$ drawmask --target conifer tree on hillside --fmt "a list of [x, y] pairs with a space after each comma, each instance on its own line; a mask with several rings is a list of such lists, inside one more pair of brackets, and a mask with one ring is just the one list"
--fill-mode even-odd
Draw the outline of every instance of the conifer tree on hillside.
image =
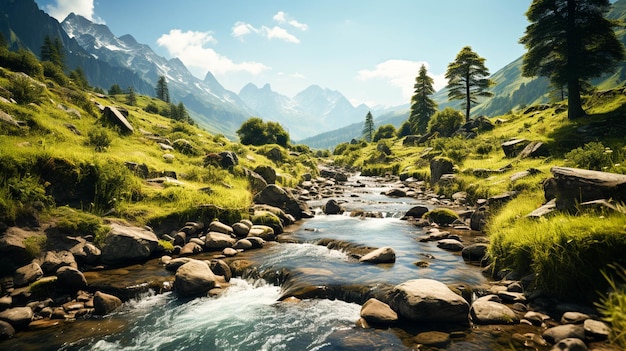
[[411, 108], [409, 118], [410, 127], [413, 134], [422, 134], [426, 133], [428, 122], [437, 109], [437, 104], [428, 96], [433, 95], [435, 91], [433, 87], [434, 81], [427, 73], [427, 70], [423, 64], [420, 69], [414, 85], [414, 94], [411, 100]]
[[534, 0], [526, 13], [530, 23], [520, 41], [528, 50], [524, 57], [522, 72], [525, 77], [544, 76], [549, 78], [554, 87], [567, 87], [568, 105], [568, 119], [574, 119], [585, 115], [580, 94], [585, 83], [590, 79], [611, 71], [625, 59], [624, 47], [616, 37], [614, 29], [618, 24], [605, 18], [605, 16], [611, 6], [609, 0]]
[[134, 88], [131, 86], [127, 88], [127, 104], [132, 106], [136, 105], [137, 101], [137, 97]]
[[41, 61], [47, 61], [51, 62], [59, 67], [63, 69], [64, 67], [64, 55], [62, 43], [58, 37], [54, 41], [48, 36], [44, 37], [44, 42], [41, 48], [40, 57]]
[[370, 111], [369, 110], [366, 116], [362, 134], [367, 142], [371, 142], [373, 140], [374, 128], [374, 124], [373, 117]]
[[456, 59], [448, 65], [447, 71], [445, 76], [448, 81], [448, 96], [449, 100], [463, 100], [462, 106], [465, 108], [465, 119], [467, 123], [470, 119], [470, 113], [472, 105], [478, 104], [478, 97], [489, 97], [493, 95], [488, 89], [494, 84], [489, 78], [489, 71], [485, 66], [485, 59], [473, 52], [470, 46], [465, 46], [457, 55]]
[[156, 97], [159, 99], [168, 103], [170, 102], [169, 90], [168, 89], [167, 82], [165, 76], [160, 76], [155, 90], [156, 90]]

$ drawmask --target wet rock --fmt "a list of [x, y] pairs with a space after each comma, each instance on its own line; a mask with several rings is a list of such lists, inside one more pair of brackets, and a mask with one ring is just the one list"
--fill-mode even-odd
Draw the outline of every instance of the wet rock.
[[611, 332], [611, 330], [609, 326], [603, 322], [591, 319], [584, 320], [583, 326], [585, 334], [589, 339], [598, 340], [607, 340]]
[[262, 248], [265, 244], [265, 240], [259, 237], [253, 236], [249, 236], [245, 239], [249, 241], [250, 241], [255, 249], [258, 248]]
[[469, 305], [466, 300], [452, 291], [444, 283], [429, 279], [414, 279], [398, 285], [392, 288], [390, 306], [403, 318], [417, 322], [468, 323]]
[[265, 241], [275, 241], [276, 239], [276, 235], [274, 231], [271, 227], [263, 225], [253, 225], [250, 230], [247, 238], [253, 237], [257, 237], [262, 239]]
[[88, 285], [85, 277], [82, 272], [75, 268], [67, 266], [58, 269], [56, 273], [58, 285], [64, 289], [72, 291], [76, 291], [84, 288]]
[[429, 209], [425, 206], [415, 206], [413, 207], [407, 211], [401, 219], [404, 220], [411, 218], [418, 219], [418, 218], [422, 218], [423, 215], [429, 211]]
[[484, 243], [476, 243], [467, 246], [462, 249], [461, 253], [464, 260], [472, 262], [479, 262], [486, 258], [487, 251], [488, 249], [488, 245]]
[[586, 320], [590, 318], [591, 317], [587, 314], [581, 312], [577, 312], [569, 311], [563, 314], [561, 318], [561, 324], [581, 324]]
[[429, 331], [420, 333], [413, 338], [413, 341], [419, 344], [429, 347], [441, 348], [445, 348], [450, 342], [450, 336], [448, 333], [436, 331]]
[[560, 341], [554, 345], [551, 351], [587, 351], [588, 349], [585, 343], [581, 339], [575, 338], [567, 338]]
[[181, 247], [185, 245], [187, 241], [187, 234], [184, 232], [177, 232], [174, 236], [173, 245], [181, 246]]
[[102, 262], [106, 264], [116, 264], [146, 260], [158, 246], [158, 239], [154, 233], [143, 228], [127, 226], [115, 223], [110, 223], [111, 230], [108, 234], [105, 239], [101, 257]]
[[122, 305], [122, 301], [116, 296], [97, 291], [94, 295], [93, 301], [94, 307], [94, 313], [98, 315], [105, 315], [110, 313]]
[[470, 310], [470, 314], [474, 323], [481, 324], [518, 324], [519, 319], [513, 310], [503, 304], [493, 300], [496, 295], [488, 295], [475, 300], [472, 304]]
[[227, 257], [231, 257], [236, 256], [239, 252], [239, 251], [233, 248], [226, 248], [222, 250], [222, 254]]
[[543, 337], [549, 342], [555, 344], [565, 339], [571, 338], [584, 339], [585, 335], [584, 329], [582, 325], [566, 324], [568, 325], [561, 325], [550, 328], [543, 332]]
[[340, 214], [344, 212], [344, 210], [336, 200], [332, 199], [331, 199], [327, 201], [327, 202], [322, 208], [324, 213], [328, 215], [333, 215]]
[[19, 330], [25, 329], [32, 320], [34, 315], [33, 310], [29, 307], [14, 307], [1, 312], [0, 313], [0, 321], [4, 321], [10, 324], [14, 329]]
[[384, 195], [391, 197], [406, 197], [407, 195], [406, 191], [403, 190], [398, 188], [394, 188], [385, 192]]
[[301, 219], [303, 212], [309, 211], [308, 205], [304, 202], [297, 200], [293, 195], [282, 188], [274, 184], [270, 184], [254, 197], [254, 202], [258, 204], [265, 204], [280, 208], [285, 212], [292, 215], [296, 219]]
[[394, 263], [396, 259], [395, 251], [390, 247], [383, 247], [370, 252], [359, 259], [360, 262], [373, 263]]
[[210, 266], [211, 271], [215, 274], [221, 276], [223, 276], [225, 281], [229, 282], [232, 277], [232, 272], [230, 268], [226, 262], [222, 260], [212, 260]]
[[252, 243], [249, 240], [245, 239], [240, 239], [233, 245], [233, 249], [237, 249], [246, 250], [252, 249], [253, 247]]
[[236, 239], [227, 234], [220, 233], [216, 232], [209, 232], [206, 236], [205, 247], [210, 250], [223, 250], [224, 248], [231, 247], [236, 243]]
[[369, 323], [376, 325], [376, 324], [387, 325], [392, 324], [397, 322], [398, 316], [396, 312], [392, 310], [389, 305], [381, 301], [374, 298], [371, 298], [363, 304], [359, 315], [363, 318]]
[[80, 239], [80, 243], [79, 243], [71, 248], [70, 251], [78, 263], [79, 262], [85, 264], [92, 265], [96, 263], [100, 258], [101, 254], [101, 250], [91, 243]]
[[16, 270], [13, 277], [13, 281], [14, 287], [21, 287], [26, 286], [32, 283], [41, 278], [44, 274], [42, 270], [38, 264], [34, 262], [21, 267]]
[[209, 231], [211, 232], [215, 232], [229, 235], [233, 233], [234, 233], [234, 231], [232, 227], [218, 221], [214, 221], [209, 224]]
[[12, 338], [15, 334], [15, 330], [11, 324], [5, 321], [1, 320], [0, 321], [0, 340], [4, 340]]
[[7, 308], [11, 307], [13, 301], [11, 296], [4, 296], [0, 297], [0, 311], [6, 310]]
[[539, 312], [533, 311], [529, 311], [524, 315], [524, 319], [528, 321], [533, 325], [538, 326], [542, 326], [545, 321], [550, 319], [551, 318], [547, 315]]
[[201, 245], [195, 242], [190, 241], [182, 247], [179, 254], [182, 256], [187, 256], [197, 254], [203, 252], [203, 249]]
[[437, 247], [438, 247], [445, 250], [457, 252], [457, 251], [461, 251], [464, 249], [464, 245], [459, 241], [455, 239], [442, 239], [444, 240], [439, 240], [437, 243]]
[[232, 228], [235, 234], [238, 238], [245, 238], [248, 234], [251, 226], [249, 226], [243, 223], [239, 222], [232, 225]]
[[176, 272], [173, 286], [176, 293], [180, 296], [187, 297], [205, 294], [216, 286], [216, 278], [207, 263], [197, 260], [192, 260], [180, 266]]
[[193, 259], [186, 257], [181, 257], [179, 258], [171, 259], [170, 261], [165, 264], [165, 269], [172, 272], [176, 272], [179, 267], [186, 263], [187, 263]]
[[76, 268], [77, 264], [73, 255], [68, 251], [63, 250], [63, 251], [47, 251], [41, 266], [42, 270], [49, 274], [54, 274], [59, 267], [68, 266]]

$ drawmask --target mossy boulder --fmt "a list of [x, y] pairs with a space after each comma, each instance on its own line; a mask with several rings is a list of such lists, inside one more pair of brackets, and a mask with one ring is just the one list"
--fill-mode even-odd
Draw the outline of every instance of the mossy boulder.
[[430, 211], [424, 214], [423, 217], [424, 218], [439, 225], [449, 225], [456, 221], [460, 219], [459, 215], [451, 209], [445, 208], [439, 208]]

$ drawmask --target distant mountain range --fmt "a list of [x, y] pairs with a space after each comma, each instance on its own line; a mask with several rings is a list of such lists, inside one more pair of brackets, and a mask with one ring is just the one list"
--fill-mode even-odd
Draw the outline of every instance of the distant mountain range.
[[[41, 10], [33, 0], [0, 0], [0, 31], [7, 40], [12, 50], [23, 49], [30, 50], [38, 56], [45, 37], [60, 38], [66, 50], [65, 61], [69, 71], [81, 66], [91, 85], [107, 89], [115, 83], [123, 88], [132, 87], [139, 93], [154, 96], [156, 85], [160, 75], [166, 76], [172, 102], [183, 102], [192, 117], [199, 125], [212, 132], [223, 134], [230, 138], [236, 138], [235, 132], [246, 119], [255, 116], [281, 123], [289, 132], [292, 139], [316, 148], [331, 148], [339, 143], [361, 137], [362, 125], [368, 110], [374, 114], [376, 125], [391, 124], [398, 127], [408, 118], [409, 104], [385, 109], [372, 109], [365, 105], [354, 106], [339, 92], [313, 85], [291, 98], [273, 91], [268, 83], [260, 88], [252, 84], [245, 85], [238, 94], [224, 88], [209, 71], [203, 81], [193, 76], [178, 58], [168, 60], [159, 56], [147, 45], [139, 43], [129, 34], [116, 38], [107, 26], [94, 23], [80, 16], [70, 14], [61, 24]], [[532, 79], [521, 77], [521, 57], [490, 76], [497, 84], [492, 88], [495, 96], [472, 108], [472, 116], [486, 115], [491, 117], [504, 114], [521, 106], [548, 101], [549, 84], [546, 78]], [[601, 90], [621, 85], [626, 81], [626, 62], [613, 74], [593, 81]], [[626, 20], [626, 0], [619, 0], [613, 4], [608, 17], [614, 20]], [[448, 102], [446, 89], [442, 89], [432, 96], [441, 109], [449, 106], [458, 107], [458, 102]], [[626, 44], [626, 28], [620, 28], [617, 33], [621, 41]]]

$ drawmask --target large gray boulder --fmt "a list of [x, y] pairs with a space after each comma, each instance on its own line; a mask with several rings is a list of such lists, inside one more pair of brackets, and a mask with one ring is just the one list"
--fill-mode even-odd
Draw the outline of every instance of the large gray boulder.
[[134, 132], [134, 128], [132, 126], [126, 118], [116, 107], [110, 106], [106, 106], [103, 112], [105, 117], [112, 123], [120, 127], [120, 129], [123, 133], [127, 133], [131, 134]]
[[386, 325], [396, 323], [398, 320], [398, 316], [396, 312], [392, 310], [389, 305], [381, 301], [374, 298], [370, 298], [369, 300], [364, 303], [362, 307], [360, 312], [360, 316], [365, 319], [369, 323]]
[[519, 322], [519, 318], [513, 310], [498, 301], [499, 300], [496, 295], [487, 295], [476, 300], [471, 304], [470, 312], [473, 322], [477, 324], [515, 324]]
[[209, 250], [223, 250], [224, 248], [231, 247], [236, 243], [237, 239], [227, 234], [215, 232], [209, 232], [206, 236], [205, 243], [205, 247]]
[[255, 204], [265, 204], [279, 208], [288, 214], [292, 215], [296, 219], [302, 219], [302, 212], [310, 210], [305, 202], [297, 200], [293, 195], [282, 188], [274, 184], [270, 184], [259, 193], [255, 195], [254, 200]]
[[334, 215], [343, 213], [344, 211], [343, 207], [336, 200], [332, 199], [331, 199], [327, 201], [327, 202], [323, 207], [323, 212], [328, 215]]
[[102, 262], [106, 264], [117, 264], [140, 261], [148, 259], [152, 253], [158, 246], [158, 238], [154, 233], [143, 228], [126, 226], [116, 223], [110, 223], [111, 230], [104, 241], [101, 257]]
[[56, 272], [57, 280], [58, 285], [66, 289], [71, 291], [75, 291], [83, 289], [87, 286], [87, 282], [85, 277], [82, 272], [75, 268], [67, 266], [59, 268]]
[[373, 263], [394, 263], [396, 259], [396, 255], [394, 250], [390, 247], [383, 247], [374, 250], [363, 256], [359, 260], [360, 262]]
[[186, 297], [196, 296], [205, 294], [217, 285], [216, 277], [206, 262], [197, 260], [190, 260], [190, 261], [180, 266], [176, 272], [173, 286], [175, 291], [179, 296]]
[[391, 292], [390, 306], [397, 312], [400, 317], [415, 322], [436, 323], [440, 322], [445, 323], [460, 323], [467, 324], [468, 320], [469, 306], [468, 302], [448, 288], [445, 284], [431, 279], [414, 279], [395, 286]]
[[105, 315], [110, 313], [122, 305], [122, 301], [116, 296], [97, 291], [94, 295], [93, 301], [94, 307], [94, 313], [97, 315]]
[[48, 274], [53, 274], [60, 268], [66, 266], [77, 268], [76, 260], [71, 252], [64, 250], [61, 251], [50, 251], [46, 252], [43, 262], [41, 264], [43, 271]]
[[275, 169], [269, 166], [264, 165], [260, 165], [253, 170], [258, 174], [265, 180], [267, 184], [275, 184], [276, 182], [277, 177]]
[[21, 267], [16, 270], [14, 274], [13, 281], [14, 287], [22, 287], [30, 284], [41, 278], [44, 274], [42, 270], [38, 264], [34, 262], [29, 264]]
[[556, 194], [556, 205], [557, 209], [568, 210], [574, 209], [578, 203], [602, 199], [612, 199], [619, 202], [626, 202], [626, 175], [604, 172], [572, 168], [564, 167], [552, 167], [551, 171], [554, 177], [555, 190]]
[[449, 174], [453, 173], [454, 166], [451, 160], [447, 158], [443, 157], [436, 157], [431, 160], [430, 165], [430, 184], [433, 185], [437, 183], [444, 174]]
[[18, 227], [9, 227], [0, 238], [0, 275], [8, 275], [13, 274], [14, 270], [31, 262], [32, 258], [29, 253], [24, 242], [28, 238], [34, 236], [41, 235], [40, 232], [29, 231]]
[[14, 307], [1, 312], [0, 313], [0, 320], [3, 321], [8, 322], [14, 329], [18, 330], [25, 329], [32, 320], [34, 315], [33, 310], [29, 307]]

